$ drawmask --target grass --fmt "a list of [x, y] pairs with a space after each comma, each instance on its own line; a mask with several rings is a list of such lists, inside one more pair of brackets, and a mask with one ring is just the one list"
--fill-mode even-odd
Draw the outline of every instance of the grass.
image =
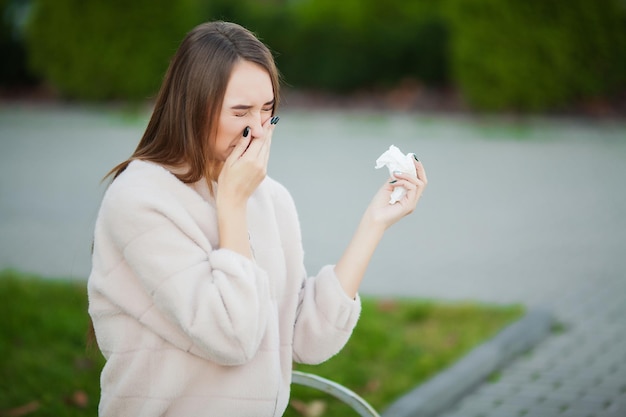
[[43, 280], [9, 271], [0, 272], [0, 416], [96, 416], [99, 387], [99, 374], [104, 361], [99, 353], [88, 354], [85, 347], [86, 331], [88, 324], [86, 292], [85, 283], [56, 280]]
[[[99, 393], [99, 372], [104, 363], [100, 353], [88, 353], [85, 347], [85, 337], [88, 324], [86, 291], [85, 282], [44, 279], [4, 270], [0, 275], [0, 416], [96, 416]], [[521, 316], [523, 312], [520, 307], [487, 306], [469, 303], [455, 304], [437, 303], [419, 300], [387, 300], [364, 298], [362, 315], [354, 334], [342, 352], [321, 365], [311, 366], [296, 365], [297, 369], [319, 375], [340, 383], [360, 394], [379, 411], [401, 395], [451, 364], [469, 350]], [[345, 406], [325, 395], [306, 387], [294, 386], [291, 404], [284, 416], [302, 417], [353, 415]]]
[[[450, 365], [474, 347], [491, 337], [508, 324], [521, 317], [523, 310], [518, 306], [495, 306], [472, 303], [437, 303], [429, 301], [404, 299], [396, 300], [363, 299], [362, 316], [350, 340], [341, 353], [322, 364], [314, 366], [297, 365], [295, 369], [316, 374], [340, 383], [359, 394], [380, 412], [400, 396]], [[293, 386], [291, 404], [284, 416], [294, 417], [298, 416], [315, 417], [317, 409], [326, 408], [326, 416], [351, 416], [350, 410], [339, 402], [309, 388]]]

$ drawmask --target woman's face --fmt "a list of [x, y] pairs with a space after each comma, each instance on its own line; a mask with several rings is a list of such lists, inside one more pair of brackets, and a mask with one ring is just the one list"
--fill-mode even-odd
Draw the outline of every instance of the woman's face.
[[244, 129], [249, 126], [252, 139], [264, 136], [264, 126], [273, 113], [274, 103], [274, 94], [271, 79], [267, 71], [259, 65], [248, 61], [240, 60], [234, 67], [227, 86], [219, 119], [215, 147], [216, 159], [223, 161], [228, 157], [238, 142], [242, 138]]

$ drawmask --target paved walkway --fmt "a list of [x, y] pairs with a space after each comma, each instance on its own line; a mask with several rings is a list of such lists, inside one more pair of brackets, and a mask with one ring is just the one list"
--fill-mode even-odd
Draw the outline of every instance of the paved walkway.
[[[496, 381], [487, 383], [451, 409], [444, 417], [513, 416], [626, 416], [626, 192], [626, 124], [533, 120], [511, 124], [503, 121], [405, 115], [284, 111], [273, 142], [270, 174], [290, 188], [299, 209], [309, 272], [337, 259], [358, 222], [358, 217], [387, 174], [373, 169], [375, 158], [393, 143], [405, 152], [416, 152], [427, 168], [430, 184], [416, 213], [391, 229], [375, 255], [362, 287], [362, 293], [495, 303], [520, 303], [529, 307], [544, 306], [554, 310], [564, 329], [502, 371]], [[132, 152], [145, 124], [145, 116], [134, 118], [109, 109], [12, 106], [0, 104], [0, 268], [11, 267], [40, 274], [84, 279], [89, 272], [89, 249], [93, 224], [104, 187], [98, 181], [107, 170]]]
[[571, 289], [564, 288], [562, 293], [546, 304], [553, 308], [564, 327], [539, 345], [532, 352], [517, 359], [490, 382], [486, 382], [469, 395], [440, 416], [445, 417], [492, 417], [527, 416], [550, 417], [554, 416], [589, 417], [626, 417], [626, 280], [623, 275], [590, 280], [586, 285]]

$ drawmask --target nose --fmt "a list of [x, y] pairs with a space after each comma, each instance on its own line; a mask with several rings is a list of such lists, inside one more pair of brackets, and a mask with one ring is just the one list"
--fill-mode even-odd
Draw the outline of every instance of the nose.
[[249, 124], [251, 131], [251, 137], [252, 139], [256, 138], [263, 137], [265, 133], [263, 125], [272, 117], [270, 116], [266, 117], [262, 113], [253, 118], [255, 119]]
[[258, 123], [254, 123], [250, 125], [251, 131], [251, 138], [254, 139], [258, 138], [263, 136], [263, 130], [262, 126]]

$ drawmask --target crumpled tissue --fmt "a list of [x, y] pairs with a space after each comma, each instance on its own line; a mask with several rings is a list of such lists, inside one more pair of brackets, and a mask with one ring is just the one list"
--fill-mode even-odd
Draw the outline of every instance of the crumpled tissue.
[[[417, 177], [417, 175], [414, 163], [414, 153], [403, 154], [396, 146], [391, 145], [388, 150], [377, 158], [375, 168], [378, 169], [385, 166], [389, 169], [389, 175], [393, 177], [393, 173], [399, 171], [403, 173]], [[405, 187], [401, 186], [396, 186], [391, 194], [389, 204], [393, 204], [402, 199], [407, 191]]]

